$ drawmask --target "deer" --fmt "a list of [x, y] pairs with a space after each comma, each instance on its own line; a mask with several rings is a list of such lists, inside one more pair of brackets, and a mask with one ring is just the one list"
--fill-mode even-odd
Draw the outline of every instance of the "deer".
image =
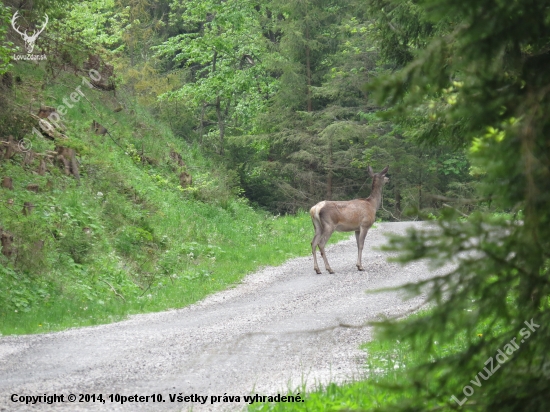
[[362, 251], [367, 233], [375, 221], [376, 212], [380, 208], [382, 200], [382, 192], [384, 185], [390, 180], [386, 175], [389, 165], [379, 173], [374, 173], [372, 167], [368, 166], [368, 174], [373, 180], [370, 196], [366, 199], [362, 198], [346, 201], [321, 201], [309, 209], [315, 231], [315, 234], [311, 243], [314, 262], [314, 269], [317, 274], [321, 274], [317, 261], [316, 250], [318, 246], [326, 269], [331, 274], [335, 274], [326, 258], [325, 245], [334, 231], [347, 232], [354, 230], [358, 249], [358, 256], [356, 266], [359, 271], [364, 271], [362, 264]]
[[45, 16], [46, 19], [41, 29], [35, 30], [31, 36], [27, 35], [27, 29], [25, 32], [21, 32], [17, 26], [16, 28], [16, 21], [19, 16], [17, 10], [11, 19], [12, 26], [15, 31], [20, 34], [25, 42], [25, 46], [27, 53], [32, 54], [36, 40], [45, 28], [48, 22], [48, 17], [46, 13]]

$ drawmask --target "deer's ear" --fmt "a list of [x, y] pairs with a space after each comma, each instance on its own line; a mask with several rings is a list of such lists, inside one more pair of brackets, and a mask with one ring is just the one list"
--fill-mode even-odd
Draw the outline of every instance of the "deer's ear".
[[380, 173], [381, 176], [382, 174], [382, 176], [386, 174], [388, 172], [389, 166], [389, 165], [385, 167]]
[[368, 173], [370, 177], [374, 177], [374, 172], [371, 166], [369, 165], [367, 169]]

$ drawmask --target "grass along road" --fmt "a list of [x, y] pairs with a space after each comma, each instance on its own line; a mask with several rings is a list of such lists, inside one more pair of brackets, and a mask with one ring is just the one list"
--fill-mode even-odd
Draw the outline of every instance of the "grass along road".
[[268, 395], [285, 394], [292, 388], [314, 388], [318, 383], [342, 382], [361, 376], [365, 353], [359, 349], [360, 344], [371, 339], [371, 327], [361, 327], [365, 322], [385, 316], [399, 316], [422, 304], [422, 296], [405, 302], [400, 291], [368, 294], [364, 291], [394, 286], [432, 276], [423, 264], [417, 263], [404, 267], [386, 261], [387, 253], [374, 250], [385, 242], [384, 234], [390, 232], [403, 233], [408, 226], [418, 223], [384, 223], [371, 230], [366, 240], [363, 261], [366, 272], [358, 272], [355, 267], [356, 249], [354, 238], [330, 246], [327, 251], [335, 274], [314, 274], [311, 256], [293, 259], [277, 267], [269, 267], [248, 276], [235, 288], [220, 292], [184, 309], [135, 316], [124, 322], [43, 335], [3, 337], [0, 341], [0, 410], [28, 410], [32, 408], [10, 402], [10, 395], [15, 393], [28, 395], [70, 393], [141, 395], [162, 393], [166, 403], [138, 403], [94, 405], [86, 403], [42, 404], [31, 409], [44, 411], [61, 409], [74, 410], [188, 410], [240, 410], [245, 403], [171, 403], [168, 394], [228, 395], [241, 396], [258, 393]]

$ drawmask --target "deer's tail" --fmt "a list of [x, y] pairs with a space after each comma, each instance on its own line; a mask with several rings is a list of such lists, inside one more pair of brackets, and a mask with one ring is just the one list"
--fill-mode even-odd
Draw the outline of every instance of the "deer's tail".
[[316, 239], [322, 232], [322, 223], [320, 217], [320, 212], [324, 205], [325, 205], [325, 201], [322, 201], [315, 205], [310, 209], [310, 215], [315, 229]]

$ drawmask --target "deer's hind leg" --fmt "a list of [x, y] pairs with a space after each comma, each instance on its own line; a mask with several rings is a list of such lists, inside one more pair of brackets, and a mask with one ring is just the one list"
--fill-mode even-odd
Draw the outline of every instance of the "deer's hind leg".
[[326, 256], [325, 247], [326, 244], [333, 232], [325, 226], [321, 235], [321, 238], [319, 244], [319, 248], [324, 261], [325, 267], [327, 271], [331, 274], [334, 274], [334, 272], [331, 268], [327, 258]]
[[316, 250], [319, 243], [321, 239], [322, 229], [322, 225], [319, 218], [318, 214], [314, 206], [311, 210], [311, 214], [313, 226], [314, 226], [315, 234], [311, 243], [312, 248], [312, 252], [314, 263], [314, 269], [317, 274], [321, 274], [318, 264], [316, 254]]
[[312, 248], [312, 252], [314, 263], [314, 270], [315, 270], [317, 274], [321, 274], [321, 272], [318, 265], [316, 254], [316, 250], [320, 240], [321, 235], [317, 230], [317, 228], [313, 239], [311, 243]]

